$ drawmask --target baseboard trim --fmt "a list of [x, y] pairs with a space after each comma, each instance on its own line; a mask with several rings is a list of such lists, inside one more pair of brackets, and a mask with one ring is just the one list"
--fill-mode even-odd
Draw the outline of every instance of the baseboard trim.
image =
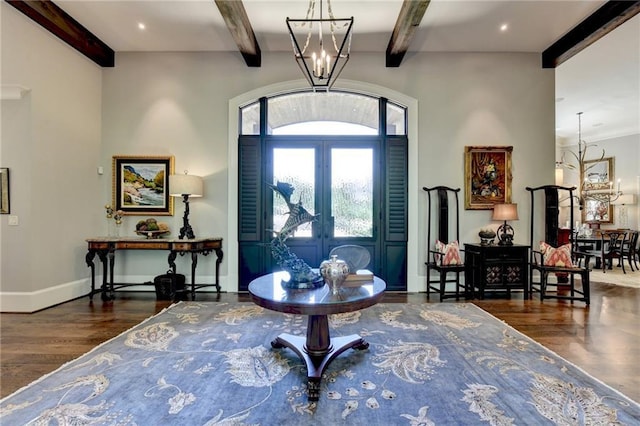
[[[31, 313], [82, 297], [87, 297], [87, 301], [89, 301], [88, 295], [91, 287], [90, 278], [84, 279], [62, 284], [44, 289], [31, 292], [0, 292], [0, 312], [5, 313]], [[119, 282], [143, 283], [149, 281], [149, 276], [128, 276], [126, 277], [116, 276], [114, 281]], [[121, 291], [155, 291], [153, 287], [147, 286], [131, 286]], [[214, 283], [214, 276], [197, 276], [198, 282], [207, 283]], [[226, 277], [220, 277], [221, 291], [228, 291]], [[207, 287], [199, 291], [205, 292], [216, 292], [215, 287]], [[96, 276], [96, 283], [102, 283], [102, 276]], [[101, 301], [99, 293], [92, 298], [96, 301]], [[236, 288], [230, 291], [237, 291], [237, 285]], [[190, 285], [190, 281], [186, 284]]]
[[0, 312], [5, 313], [11, 312], [20, 313], [31, 313], [53, 306], [87, 295], [90, 288], [89, 279], [83, 279], [32, 292], [0, 292]]

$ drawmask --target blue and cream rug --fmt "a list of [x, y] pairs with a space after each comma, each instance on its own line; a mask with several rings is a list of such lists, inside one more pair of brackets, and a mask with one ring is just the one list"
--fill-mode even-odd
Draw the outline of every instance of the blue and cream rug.
[[640, 424], [640, 405], [609, 387], [472, 304], [382, 304], [357, 312], [330, 317], [332, 336], [359, 334], [371, 344], [367, 351], [348, 350], [329, 365], [323, 378], [320, 401], [313, 403], [307, 401], [305, 366], [290, 349], [272, 349], [270, 343], [279, 333], [306, 335], [306, 317], [268, 311], [249, 303], [213, 303], [181, 302], [0, 401], [0, 424], [5, 425], [353, 425], [518, 425], [625, 425]]

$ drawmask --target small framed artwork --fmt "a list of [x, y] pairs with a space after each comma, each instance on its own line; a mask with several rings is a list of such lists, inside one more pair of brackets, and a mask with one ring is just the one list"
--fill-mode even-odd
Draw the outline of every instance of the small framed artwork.
[[112, 189], [114, 210], [121, 210], [127, 215], [173, 215], [173, 198], [169, 194], [169, 177], [174, 171], [174, 156], [114, 156], [112, 162]]
[[466, 146], [465, 151], [465, 210], [491, 210], [495, 204], [511, 203], [511, 162], [512, 146]]
[[10, 214], [10, 206], [9, 169], [7, 168], [0, 168], [0, 214]]

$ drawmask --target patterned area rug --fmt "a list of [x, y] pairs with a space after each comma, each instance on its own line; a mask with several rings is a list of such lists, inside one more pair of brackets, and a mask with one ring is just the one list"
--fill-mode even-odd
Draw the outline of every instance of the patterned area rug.
[[290, 349], [272, 349], [269, 342], [282, 332], [305, 336], [306, 317], [268, 311], [249, 303], [213, 303], [181, 302], [0, 401], [0, 424], [7, 425], [43, 424], [174, 425], [383, 425], [492, 424], [630, 425], [640, 423], [640, 405], [609, 387], [472, 304], [382, 304], [357, 312], [330, 317], [332, 336], [359, 334], [371, 344], [367, 350], [348, 350], [330, 364], [323, 379], [320, 400], [314, 403], [307, 402], [305, 366]]

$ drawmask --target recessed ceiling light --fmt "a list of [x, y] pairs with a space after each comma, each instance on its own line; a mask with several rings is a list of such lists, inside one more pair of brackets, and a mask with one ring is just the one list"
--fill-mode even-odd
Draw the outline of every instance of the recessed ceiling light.
[[504, 32], [508, 30], [508, 24], [506, 23], [502, 23], [500, 27], [500, 31]]
[[139, 30], [145, 30], [146, 27], [144, 23], [140, 22], [139, 21], [138, 26]]

